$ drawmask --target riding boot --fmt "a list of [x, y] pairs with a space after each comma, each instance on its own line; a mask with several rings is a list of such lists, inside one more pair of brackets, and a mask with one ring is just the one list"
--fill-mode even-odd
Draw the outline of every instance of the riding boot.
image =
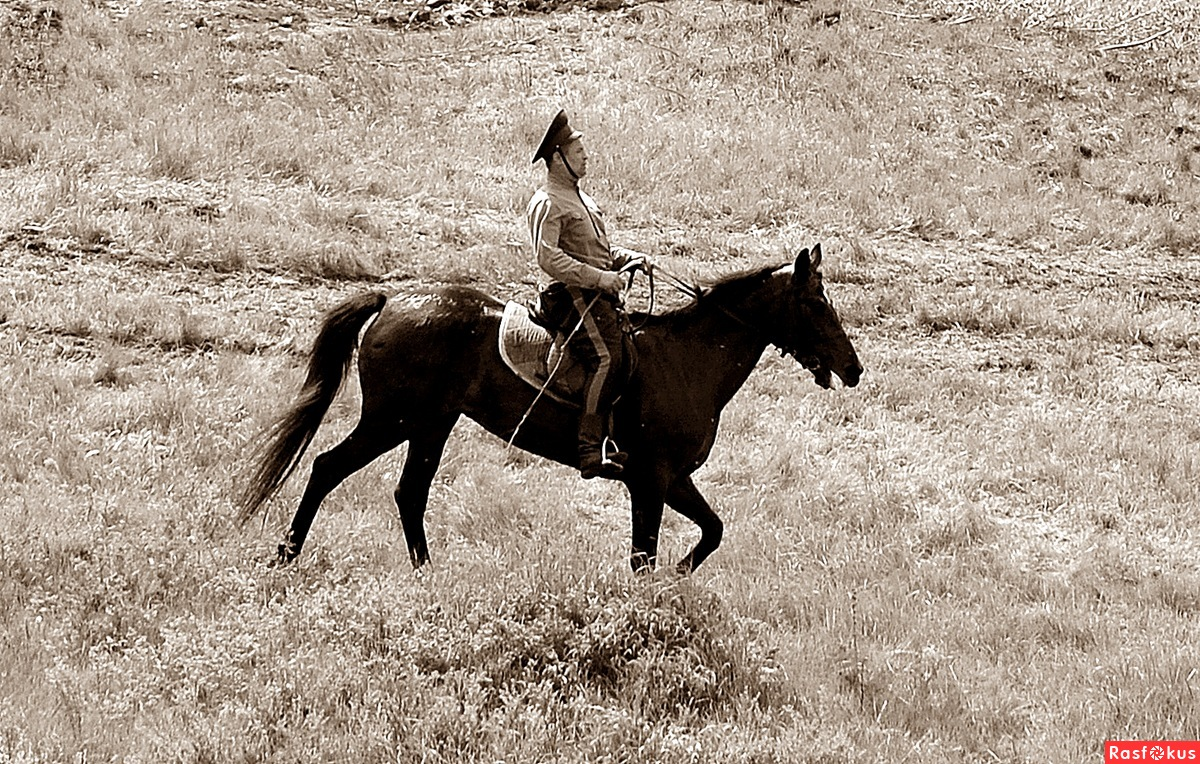
[[612, 479], [617, 477], [623, 472], [623, 465], [627, 459], [627, 454], [617, 451], [610, 454], [606, 454], [603, 420], [600, 416], [593, 414], [586, 414], [581, 417], [579, 429], [579, 457], [581, 476], [585, 479], [600, 477]]

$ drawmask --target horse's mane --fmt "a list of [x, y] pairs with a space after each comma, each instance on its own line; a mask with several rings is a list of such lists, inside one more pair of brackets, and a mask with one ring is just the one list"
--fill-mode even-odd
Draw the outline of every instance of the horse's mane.
[[671, 319], [695, 314], [711, 305], [720, 305], [736, 299], [759, 286], [782, 266], [778, 264], [753, 267], [726, 275], [706, 285], [696, 281], [689, 282], [674, 278], [670, 279], [672, 286], [691, 299], [687, 304], [664, 311], [661, 315], [651, 318]]

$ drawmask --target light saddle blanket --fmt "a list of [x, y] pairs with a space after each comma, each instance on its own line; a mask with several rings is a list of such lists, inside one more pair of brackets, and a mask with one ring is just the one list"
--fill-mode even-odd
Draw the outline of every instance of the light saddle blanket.
[[[499, 352], [504, 362], [518, 377], [539, 390], [545, 386], [545, 394], [563, 403], [579, 405], [584, 379], [583, 368], [571, 358], [569, 353], [563, 354], [553, 334], [532, 320], [527, 307], [510, 301], [506, 304], [499, 328]], [[553, 374], [550, 385], [546, 386], [546, 379]]]

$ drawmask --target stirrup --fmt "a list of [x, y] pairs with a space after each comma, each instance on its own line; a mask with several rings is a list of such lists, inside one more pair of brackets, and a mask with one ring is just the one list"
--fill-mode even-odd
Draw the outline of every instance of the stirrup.
[[628, 459], [628, 453], [621, 451], [616, 443], [611, 437], [606, 436], [602, 439], [601, 448], [601, 457], [604, 462], [611, 462], [623, 468]]
[[621, 475], [628, 457], [627, 453], [616, 451], [611, 454], [606, 454], [607, 449], [602, 445], [599, 453], [594, 455], [594, 458], [587, 458], [581, 459], [580, 470], [581, 477], [586, 480], [598, 477], [603, 477], [609, 479], [615, 479]]

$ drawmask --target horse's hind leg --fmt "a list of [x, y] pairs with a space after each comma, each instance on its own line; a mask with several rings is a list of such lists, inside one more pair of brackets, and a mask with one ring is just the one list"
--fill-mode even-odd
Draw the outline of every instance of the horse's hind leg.
[[394, 423], [386, 424], [377, 419], [364, 416], [346, 439], [330, 450], [318, 456], [314, 461], [311, 475], [284, 542], [279, 547], [279, 560], [289, 563], [299, 555], [318, 508], [327, 495], [348, 477], [362, 468], [384, 453], [398, 446], [406, 437], [404, 429]]
[[415, 569], [429, 561], [427, 542], [424, 526], [424, 520], [431, 484], [440, 463], [449, 435], [459, 416], [455, 414], [431, 423], [411, 437], [405, 464], [400, 480], [395, 491], [395, 499], [401, 519], [410, 557]]

